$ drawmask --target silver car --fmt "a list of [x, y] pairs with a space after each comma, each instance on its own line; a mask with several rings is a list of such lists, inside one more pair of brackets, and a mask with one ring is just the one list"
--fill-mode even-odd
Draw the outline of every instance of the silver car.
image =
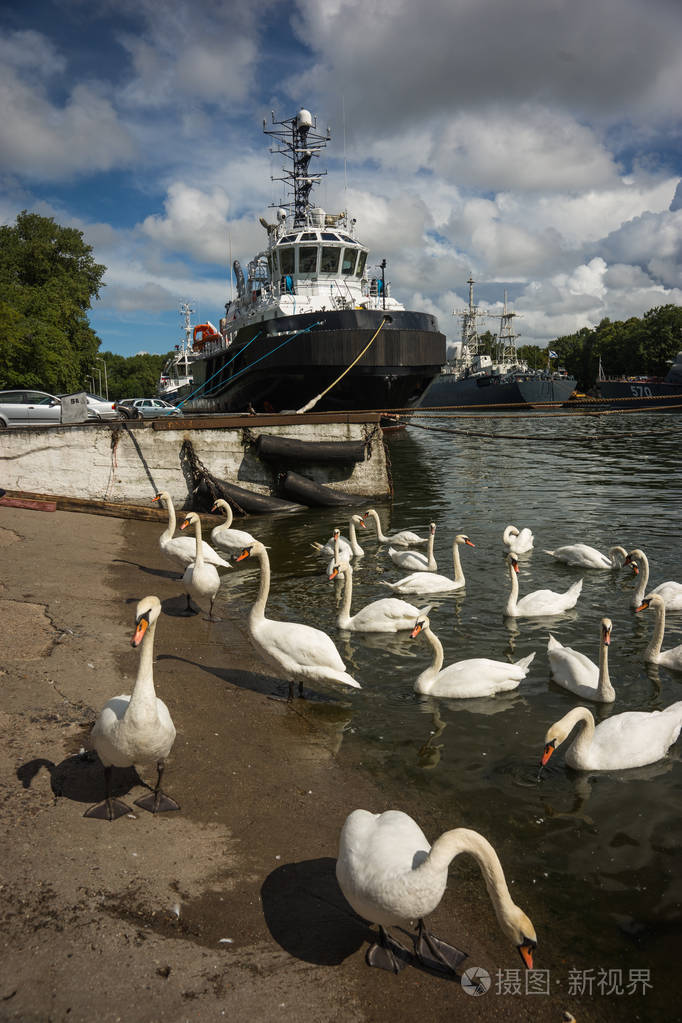
[[181, 409], [161, 399], [155, 398], [139, 398], [137, 399], [124, 399], [117, 403], [117, 409], [124, 416], [131, 418], [154, 418], [170, 416], [179, 416], [183, 414]]
[[41, 391], [26, 389], [18, 389], [0, 392], [0, 428], [24, 426], [41, 426], [58, 425], [61, 421], [61, 403], [59, 397]]

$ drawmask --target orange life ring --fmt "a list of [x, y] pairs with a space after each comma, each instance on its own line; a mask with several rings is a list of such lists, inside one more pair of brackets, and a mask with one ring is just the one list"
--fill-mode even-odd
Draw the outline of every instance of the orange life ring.
[[[213, 326], [207, 322], [194, 327], [193, 334], [193, 348], [199, 352], [207, 342], [220, 336]], [[196, 336], [200, 333], [200, 337]]]

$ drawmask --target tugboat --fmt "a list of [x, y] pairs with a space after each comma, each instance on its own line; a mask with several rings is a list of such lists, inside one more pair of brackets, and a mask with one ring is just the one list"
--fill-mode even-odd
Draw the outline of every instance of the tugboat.
[[267, 234], [267, 246], [250, 261], [245, 274], [238, 260], [233, 263], [237, 296], [226, 304], [218, 333], [203, 340], [192, 361], [193, 391], [183, 406], [187, 411], [244, 412], [395, 410], [414, 406], [445, 360], [445, 339], [433, 314], [408, 310], [392, 297], [384, 258], [374, 272], [369, 268], [367, 247], [358, 240], [355, 221], [346, 210], [331, 214], [311, 203], [311, 193], [324, 172], [311, 167], [332, 136], [317, 130], [317, 121], [303, 108], [292, 118], [263, 125], [264, 133], [276, 140], [271, 151], [286, 158], [281, 179], [286, 185], [288, 200], [278, 206], [272, 222], [259, 218]]
[[478, 407], [489, 410], [490, 406], [527, 408], [548, 403], [564, 403], [576, 389], [576, 379], [562, 370], [551, 370], [550, 360], [552, 353], [548, 351], [548, 365], [546, 370], [532, 370], [518, 356], [513, 320], [516, 314], [508, 310], [506, 291], [494, 358], [482, 352], [479, 330], [480, 319], [485, 315], [474, 302], [474, 280], [470, 277], [467, 282], [469, 286], [469, 308], [456, 313], [462, 320], [461, 340], [457, 357], [444, 365], [440, 374], [427, 388], [418, 404], [420, 408]]

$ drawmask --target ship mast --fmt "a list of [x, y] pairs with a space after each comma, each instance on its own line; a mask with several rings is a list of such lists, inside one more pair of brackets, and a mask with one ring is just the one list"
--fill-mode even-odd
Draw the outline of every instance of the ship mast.
[[516, 341], [518, 336], [514, 331], [512, 321], [516, 317], [516, 313], [508, 310], [507, 303], [507, 291], [505, 288], [504, 293], [504, 305], [500, 320], [500, 328], [498, 338], [499, 358], [502, 363], [516, 364], [518, 360]]
[[285, 157], [292, 165], [282, 168], [283, 177], [272, 176], [272, 180], [284, 181], [290, 187], [292, 198], [288, 201], [270, 206], [286, 209], [293, 217], [293, 227], [303, 227], [309, 223], [310, 201], [310, 192], [327, 171], [311, 171], [310, 164], [326, 146], [331, 137], [329, 129], [323, 134], [317, 131], [317, 120], [306, 109], [300, 109], [294, 117], [277, 122], [272, 111], [272, 122], [276, 127], [268, 129], [264, 119], [263, 132], [277, 140], [270, 151]]
[[187, 301], [180, 304], [180, 311], [183, 315], [184, 319], [184, 341], [182, 341], [182, 353], [185, 354], [192, 348], [192, 337], [193, 329], [191, 325], [191, 316], [195, 311]]
[[469, 303], [467, 309], [454, 311], [453, 315], [460, 316], [462, 320], [461, 342], [462, 346], [460, 358], [457, 363], [462, 370], [470, 370], [479, 354], [479, 320], [488, 314], [481, 312], [478, 306], [474, 303], [473, 287], [475, 283], [471, 275], [467, 282], [469, 286]]

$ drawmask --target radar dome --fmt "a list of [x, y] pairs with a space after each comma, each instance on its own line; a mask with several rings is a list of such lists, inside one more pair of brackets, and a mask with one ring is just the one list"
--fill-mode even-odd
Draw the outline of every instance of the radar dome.
[[312, 118], [311, 113], [302, 107], [297, 114], [297, 127], [302, 128], [308, 128], [312, 127]]
[[277, 219], [282, 224], [286, 219], [287, 215], [287, 211], [282, 208], [278, 208], [276, 213]]

